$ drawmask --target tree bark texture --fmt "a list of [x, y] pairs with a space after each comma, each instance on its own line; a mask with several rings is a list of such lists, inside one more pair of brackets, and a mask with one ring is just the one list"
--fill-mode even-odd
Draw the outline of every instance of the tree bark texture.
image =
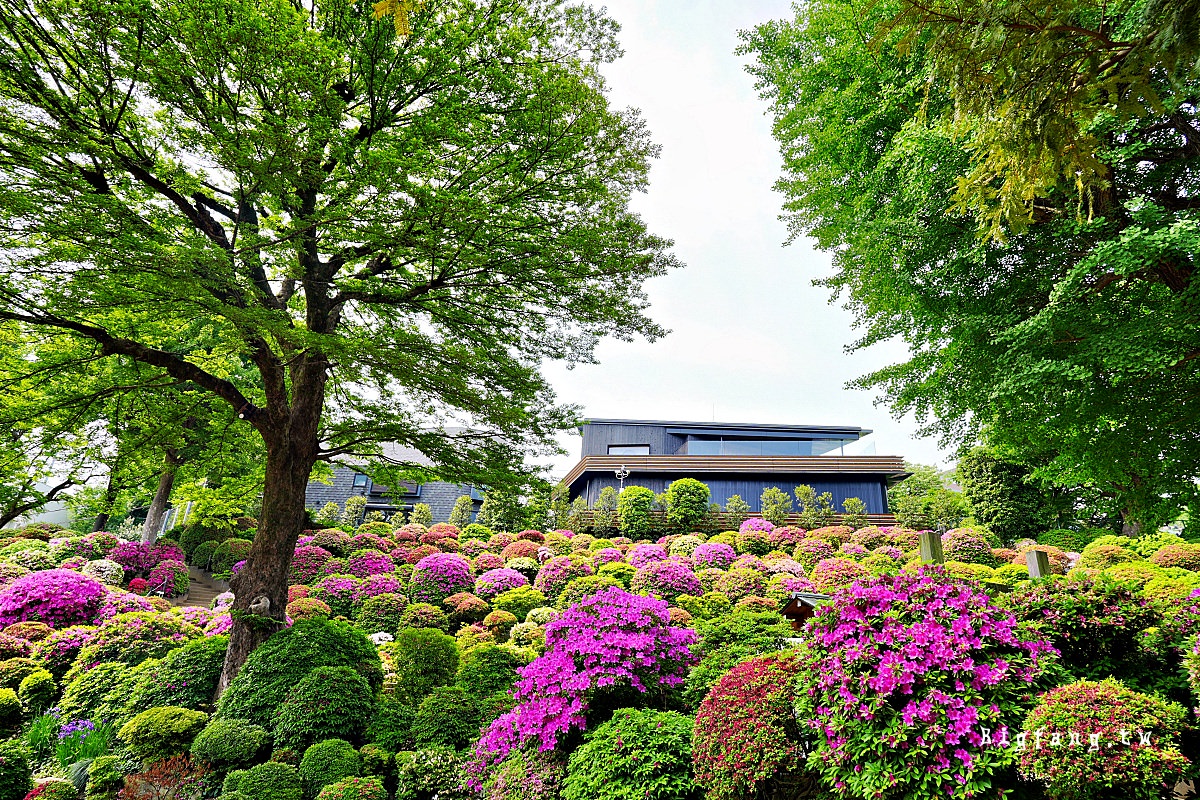
[[173, 450], [168, 450], [155, 494], [147, 514], [142, 533], [142, 542], [149, 544], [154, 543], [159, 533], [164, 515], [173, 487], [175, 476], [178, 468], [179, 460]]
[[306, 524], [305, 491], [319, 452], [319, 425], [323, 406], [327, 361], [302, 358], [303, 364], [292, 370], [292, 403], [268, 404], [254, 421], [267, 443], [267, 453], [262, 506], [258, 527], [245, 567], [229, 582], [235, 597], [231, 612], [234, 618], [224, 665], [216, 694], [218, 698], [230, 684], [254, 649], [284, 626], [289, 572], [295, 544]]

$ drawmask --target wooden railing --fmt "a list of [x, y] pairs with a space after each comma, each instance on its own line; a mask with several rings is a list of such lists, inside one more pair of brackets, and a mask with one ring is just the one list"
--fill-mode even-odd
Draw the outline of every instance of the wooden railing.
[[[712, 533], [737, 529], [736, 520], [730, 515], [722, 512], [708, 515], [696, 529], [701, 532]], [[596, 510], [587, 510], [579, 514], [583, 523], [577, 533], [593, 533], [597, 535], [620, 535], [615, 528], [617, 524], [615, 511], [613, 515], [613, 528], [606, 533], [594, 530]], [[666, 519], [665, 511], [650, 511], [650, 531], [657, 535], [685, 531], [675, 531]], [[897, 524], [895, 516], [891, 514], [868, 514], [867, 519], [869, 525], [880, 526], [893, 526]], [[800, 515], [792, 514], [784, 524], [797, 527], [804, 527], [800, 521]], [[836, 525], [841, 523], [842, 515], [834, 515], [834, 521], [830, 523]], [[752, 513], [748, 517], [759, 518], [762, 514]]]
[[730, 473], [829, 474], [865, 474], [898, 476], [906, 473], [903, 457], [897, 456], [765, 456], [658, 455], [644, 456], [593, 455], [583, 457], [562, 480], [569, 486], [586, 472], [612, 473], [623, 465], [631, 474], [646, 473], [667, 473], [708, 474]]

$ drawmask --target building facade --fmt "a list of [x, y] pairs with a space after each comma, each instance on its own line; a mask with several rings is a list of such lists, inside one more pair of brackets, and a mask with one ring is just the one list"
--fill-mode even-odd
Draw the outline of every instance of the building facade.
[[[429, 504], [434, 522], [446, 522], [458, 498], [463, 495], [471, 495], [473, 502], [472, 519], [482, 502], [483, 494], [470, 486], [443, 482], [403, 483], [393, 488], [374, 483], [368, 475], [349, 467], [334, 467], [332, 483], [311, 481], [306, 488], [305, 503], [307, 508], [315, 512], [331, 501], [343, 507], [348, 498], [358, 495], [367, 498], [366, 512], [379, 511], [389, 520], [398, 512], [409, 514], [416, 503]], [[394, 445], [386, 445], [383, 454], [387, 461], [427, 466], [432, 462], [419, 451]]]
[[866, 504], [868, 514], [888, 514], [887, 486], [907, 475], [902, 456], [874, 456], [861, 440], [872, 431], [851, 427], [676, 422], [647, 420], [594, 419], [579, 427], [583, 440], [581, 460], [565, 477], [572, 498], [583, 496], [592, 508], [606, 485], [619, 489], [624, 474], [624, 485], [640, 485], [660, 494], [678, 478], [696, 478], [709, 486], [712, 501], [724, 507], [730, 497], [738, 494], [756, 514], [759, 510], [762, 491], [773, 486], [793, 496], [797, 485], [810, 485], [819, 493], [829, 492], [838, 511], [846, 498], [857, 497]]

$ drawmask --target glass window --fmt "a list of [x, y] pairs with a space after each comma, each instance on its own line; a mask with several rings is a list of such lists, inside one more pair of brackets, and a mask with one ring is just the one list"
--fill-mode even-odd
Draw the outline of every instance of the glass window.
[[762, 442], [757, 440], [723, 439], [722, 455], [751, 455], [756, 456], [762, 454]]
[[845, 441], [838, 439], [827, 439], [823, 440], [812, 440], [812, 455], [839, 455], [843, 454], [843, 448]]
[[721, 452], [721, 441], [718, 439], [702, 439], [689, 437], [687, 444], [687, 455], [719, 455]]
[[369, 477], [365, 474], [355, 473], [353, 477], [353, 483], [352, 485], [354, 489], [365, 489], [369, 487], [370, 483]]
[[761, 454], [765, 456], [792, 456], [801, 455], [801, 445], [807, 443], [800, 440], [781, 440], [777, 441], [761, 441]]
[[607, 451], [609, 455], [650, 455], [650, 446], [646, 444], [644, 445], [609, 445]]

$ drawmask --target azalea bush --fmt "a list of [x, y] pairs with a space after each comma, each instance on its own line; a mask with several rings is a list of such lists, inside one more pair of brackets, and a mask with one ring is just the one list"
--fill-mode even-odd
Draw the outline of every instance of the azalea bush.
[[514, 694], [516, 708], [494, 720], [476, 746], [475, 781], [492, 765], [504, 760], [511, 751], [531, 742], [544, 751], [556, 747], [566, 736], [587, 726], [589, 709], [599, 693], [625, 689], [637, 694], [655, 693], [682, 684], [688, 667], [696, 660], [689, 647], [696, 642], [693, 631], [670, 625], [667, 602], [631, 594], [617, 588], [608, 588], [567, 609], [560, 617], [546, 625], [546, 652], [520, 671]]
[[99, 581], [70, 570], [53, 569], [27, 575], [18, 579], [0, 591], [0, 627], [28, 620], [43, 622], [56, 629], [93, 621], [108, 595], [106, 587]]
[[724, 674], [703, 700], [696, 715], [693, 748], [693, 763], [696, 782], [705, 789], [708, 800], [742, 800], [746, 797], [786, 796], [781, 788], [803, 781], [807, 776], [802, 734], [792, 709], [793, 682], [802, 663], [793, 652], [759, 656], [743, 662]]
[[1136, 692], [1111, 679], [1098, 682], [1084, 680], [1052, 689], [1041, 696], [1024, 723], [1019, 755], [1021, 771], [1028, 777], [1044, 782], [1050, 800], [1153, 800], [1167, 795], [1189, 771], [1192, 763], [1180, 752], [1179, 743], [1187, 722], [1184, 707]]
[[696, 790], [691, 777], [692, 720], [679, 713], [625, 708], [618, 710], [612, 718], [589, 733], [585, 742], [571, 755], [562, 789], [562, 800], [688, 800]]
[[444, 599], [460, 592], [470, 592], [474, 587], [474, 579], [471, 574], [469, 562], [462, 556], [455, 554], [436, 553], [426, 556], [416, 563], [409, 581], [409, 596], [412, 601], [440, 605]]
[[943, 794], [946, 786], [957, 786], [956, 793], [981, 793], [999, 782], [1014, 764], [1011, 751], [987, 743], [1013, 735], [1034, 703], [1037, 691], [1052, 681], [1053, 647], [1037, 633], [1022, 628], [1011, 613], [992, 604], [987, 595], [933, 567], [912, 572], [860, 583], [835, 595], [831, 603], [821, 607], [805, 629], [806, 648], [800, 649], [796, 713], [816, 739], [808, 763], [837, 798], [883, 796], [921, 800]]

